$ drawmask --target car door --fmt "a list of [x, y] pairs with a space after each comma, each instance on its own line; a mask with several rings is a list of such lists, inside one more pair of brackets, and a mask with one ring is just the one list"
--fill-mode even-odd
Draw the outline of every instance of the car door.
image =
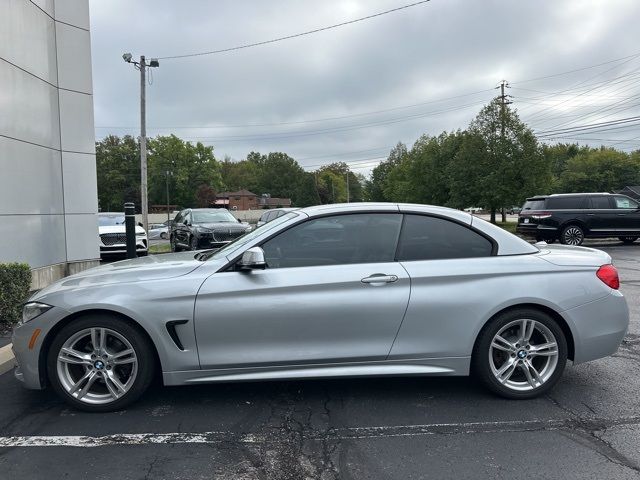
[[594, 195], [589, 197], [588, 211], [586, 212], [587, 220], [586, 226], [591, 234], [602, 236], [615, 233], [618, 227], [619, 219], [610, 195]]
[[236, 271], [232, 268], [212, 275], [205, 282], [198, 293], [195, 309], [195, 324], [200, 362], [203, 369], [234, 367], [384, 360], [388, 354], [403, 317], [409, 300], [410, 284], [407, 273], [394, 259], [402, 218], [398, 213], [360, 213], [311, 219], [279, 233], [262, 244], [267, 265], [264, 270]]
[[493, 256], [494, 248], [493, 241], [466, 225], [439, 217], [406, 213], [396, 258], [407, 271], [411, 280], [411, 300], [401, 327], [389, 356], [390, 360], [413, 358], [448, 358], [452, 361], [470, 355], [479, 320], [500, 301], [488, 286], [501, 276], [500, 292], [510, 292], [509, 269], [514, 267], [507, 262], [518, 262], [510, 256], [501, 257]]
[[614, 199], [616, 222], [616, 233], [629, 236], [636, 236], [640, 235], [640, 206], [636, 201], [628, 197], [621, 195], [617, 195], [612, 198]]

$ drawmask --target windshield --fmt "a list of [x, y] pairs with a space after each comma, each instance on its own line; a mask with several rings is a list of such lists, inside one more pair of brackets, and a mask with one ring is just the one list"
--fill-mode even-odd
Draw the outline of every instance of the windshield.
[[124, 225], [125, 221], [125, 217], [124, 214], [115, 214], [113, 215], [98, 215], [98, 222], [99, 226], [113, 226]]
[[298, 216], [300, 214], [295, 212], [291, 212], [281, 216], [259, 228], [240, 237], [221, 248], [212, 252], [208, 255], [201, 257], [202, 260], [215, 259], [223, 257], [228, 255], [239, 249], [246, 244], [250, 242], [255, 238]]
[[236, 218], [228, 211], [223, 209], [218, 210], [212, 210], [196, 211], [192, 211], [192, 223], [198, 224], [201, 223], [233, 222], [237, 222]]

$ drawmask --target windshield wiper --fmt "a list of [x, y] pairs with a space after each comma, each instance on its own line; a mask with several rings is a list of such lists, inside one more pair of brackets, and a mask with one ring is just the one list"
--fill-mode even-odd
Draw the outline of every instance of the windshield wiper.
[[213, 248], [215, 249], [210, 249], [202, 251], [198, 253], [193, 258], [199, 261], [204, 261], [211, 257], [215, 252], [219, 250], [219, 248]]

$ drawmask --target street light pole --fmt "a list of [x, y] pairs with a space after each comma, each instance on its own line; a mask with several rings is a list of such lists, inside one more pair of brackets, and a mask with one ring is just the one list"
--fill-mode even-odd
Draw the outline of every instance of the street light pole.
[[166, 191], [167, 211], [167, 224], [169, 228], [171, 223], [170, 216], [170, 209], [169, 188], [169, 176], [171, 172], [167, 170], [166, 173]]
[[141, 55], [139, 62], [133, 61], [131, 53], [125, 53], [122, 57], [126, 63], [133, 63], [136, 68], [140, 71], [140, 117], [141, 121], [140, 146], [141, 178], [141, 208], [143, 228], [148, 231], [148, 193], [147, 170], [146, 126], [146, 69], [152, 67], [159, 67], [159, 63], [157, 59], [152, 58], [148, 64], [144, 55]]
[[141, 178], [141, 208], [143, 228], [148, 232], [148, 197], [147, 174], [147, 160], [146, 137], [146, 60], [144, 54], [140, 58], [139, 71], [140, 69], [140, 121], [141, 125], [140, 144]]

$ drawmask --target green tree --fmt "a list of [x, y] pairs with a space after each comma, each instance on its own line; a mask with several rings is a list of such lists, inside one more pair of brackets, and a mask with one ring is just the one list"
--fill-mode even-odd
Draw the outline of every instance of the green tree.
[[125, 202], [134, 202], [139, 212], [140, 207], [140, 155], [139, 144], [133, 137], [128, 135], [121, 138], [117, 136], [110, 135], [96, 143], [96, 159], [98, 195], [99, 207], [101, 211], [123, 211]]
[[168, 136], [158, 136], [148, 141], [149, 154], [148, 158], [149, 164], [149, 204], [164, 204], [166, 200], [166, 172], [171, 170], [170, 183], [170, 193], [171, 203], [183, 207], [195, 206], [197, 202], [197, 191], [200, 186], [205, 185], [216, 191], [220, 191], [222, 186], [222, 178], [220, 172], [220, 167], [213, 153], [213, 147], [204, 145], [199, 142], [194, 144], [183, 140], [174, 135]]
[[[547, 158], [542, 154], [542, 150], [534, 134], [519, 118], [516, 113], [507, 106], [502, 106], [499, 99], [493, 99], [477, 116], [471, 123], [468, 130], [473, 135], [483, 141], [483, 149], [473, 148], [475, 157], [459, 157], [458, 166], [465, 166], [479, 176], [468, 178], [480, 187], [478, 203], [491, 211], [491, 221], [495, 223], [495, 214], [498, 209], [521, 203], [527, 196], [537, 193], [547, 193], [552, 181], [551, 166]], [[469, 152], [465, 148], [462, 152]]]
[[627, 185], [640, 185], [640, 154], [636, 153], [631, 155], [611, 148], [602, 147], [599, 149], [583, 151], [568, 160], [566, 168], [560, 176], [560, 187], [563, 192], [609, 192], [620, 189]]

